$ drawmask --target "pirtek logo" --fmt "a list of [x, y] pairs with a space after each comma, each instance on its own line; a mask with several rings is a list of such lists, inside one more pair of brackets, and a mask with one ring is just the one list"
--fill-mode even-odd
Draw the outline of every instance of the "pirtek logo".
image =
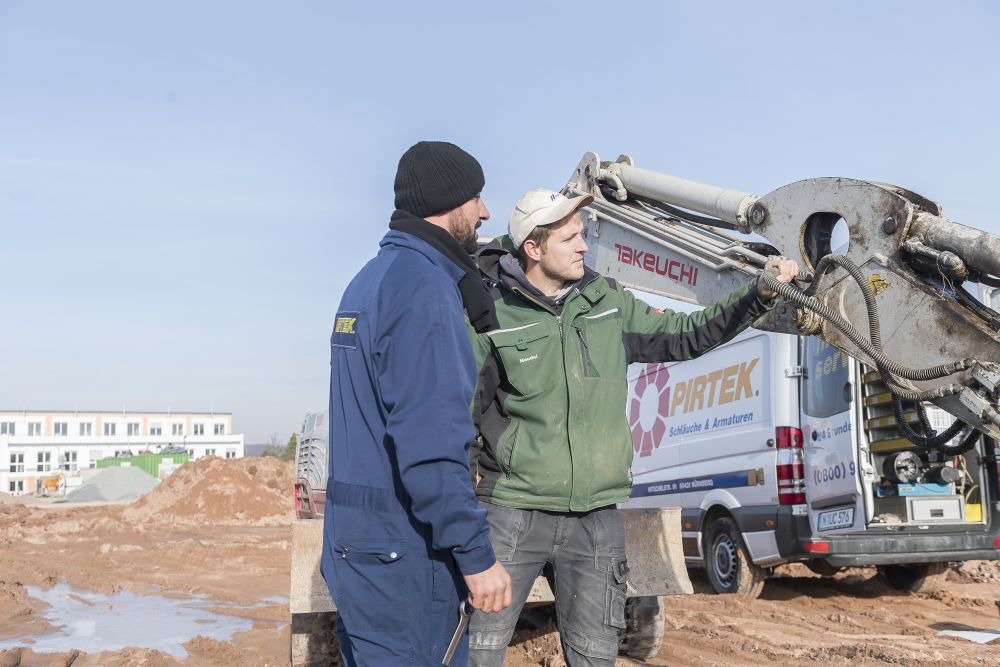
[[665, 276], [677, 282], [686, 282], [692, 286], [697, 285], [698, 268], [676, 260], [668, 259], [647, 251], [641, 251], [628, 246], [616, 243], [615, 247], [618, 253], [618, 261], [624, 264], [636, 266], [650, 272]]
[[754, 358], [751, 362], [743, 362], [680, 382], [673, 386], [670, 410], [670, 417], [678, 413], [683, 414], [715, 405], [721, 405], [753, 396], [754, 392], [751, 380], [751, 375], [759, 360]]
[[335, 333], [354, 334], [355, 332], [354, 328], [357, 319], [356, 317], [337, 317], [335, 323]]

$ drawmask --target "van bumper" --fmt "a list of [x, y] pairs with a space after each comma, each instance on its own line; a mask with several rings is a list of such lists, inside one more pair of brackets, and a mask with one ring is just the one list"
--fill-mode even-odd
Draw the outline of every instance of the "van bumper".
[[[788, 560], [821, 559], [836, 567], [882, 565], [974, 560], [1000, 560], [1000, 549], [993, 544], [997, 536], [994, 532], [981, 529], [974, 532], [931, 532], [919, 534], [892, 532], [875, 533], [871, 531], [864, 534], [813, 535], [807, 517], [792, 515], [790, 510], [784, 507], [779, 510], [776, 538], [781, 556]], [[819, 553], [805, 548], [806, 542], [829, 542], [829, 553]]]
[[903, 535], [897, 534], [881, 536], [829, 536], [830, 552], [824, 559], [831, 565], [840, 567], [847, 566], [881, 565], [973, 560], [1000, 560], [1000, 553], [994, 545], [994, 535], [981, 533], [975, 534]]

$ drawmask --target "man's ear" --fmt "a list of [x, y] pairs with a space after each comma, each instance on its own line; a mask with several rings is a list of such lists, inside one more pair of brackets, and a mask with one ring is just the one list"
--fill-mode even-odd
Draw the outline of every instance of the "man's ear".
[[534, 261], [539, 262], [542, 252], [540, 244], [530, 239], [524, 241], [522, 248], [522, 252], [524, 256]]

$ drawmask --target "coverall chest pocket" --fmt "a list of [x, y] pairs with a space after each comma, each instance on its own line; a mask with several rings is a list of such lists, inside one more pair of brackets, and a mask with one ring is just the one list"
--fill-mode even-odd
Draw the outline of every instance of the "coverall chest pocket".
[[[413, 573], [407, 571], [410, 565], [405, 558], [405, 543], [396, 541], [341, 540], [335, 546], [336, 557], [334, 564], [338, 595], [338, 612], [345, 615], [345, 621], [355, 626], [357, 630], [399, 632], [410, 623], [411, 613], [409, 601], [410, 589], [408, 582]], [[354, 601], [348, 605], [347, 600]]]
[[488, 334], [505, 376], [512, 389], [522, 396], [535, 396], [553, 387], [558, 380], [557, 365], [561, 366], [561, 353], [558, 343], [558, 338], [548, 330], [543, 323], [534, 323], [521, 327], [499, 330]]
[[573, 329], [579, 349], [582, 374], [586, 377], [621, 380], [625, 378], [627, 368], [624, 344], [622, 338], [622, 326], [621, 311], [616, 307], [611, 308], [596, 308], [594, 314], [578, 316], [573, 323]]

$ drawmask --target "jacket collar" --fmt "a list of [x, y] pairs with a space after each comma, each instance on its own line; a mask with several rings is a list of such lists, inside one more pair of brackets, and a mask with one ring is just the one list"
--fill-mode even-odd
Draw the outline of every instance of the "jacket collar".
[[[486, 277], [496, 285], [502, 285], [511, 290], [516, 284], [525, 292], [536, 295], [541, 294], [532, 285], [530, 289], [519, 280], [516, 280], [501, 268], [501, 258], [512, 255], [512, 244], [507, 234], [496, 238], [478, 251], [475, 256], [479, 268]], [[592, 303], [600, 299], [607, 290], [607, 284], [600, 274], [585, 266], [583, 277], [576, 283], [576, 287], [585, 298]], [[572, 297], [571, 293], [565, 300], [569, 301]]]
[[477, 270], [472, 259], [448, 232], [408, 212], [396, 209], [390, 220], [390, 230], [380, 242], [380, 248], [392, 245], [412, 249], [426, 256], [431, 262], [440, 267], [457, 282], [468, 274], [477, 275]]

